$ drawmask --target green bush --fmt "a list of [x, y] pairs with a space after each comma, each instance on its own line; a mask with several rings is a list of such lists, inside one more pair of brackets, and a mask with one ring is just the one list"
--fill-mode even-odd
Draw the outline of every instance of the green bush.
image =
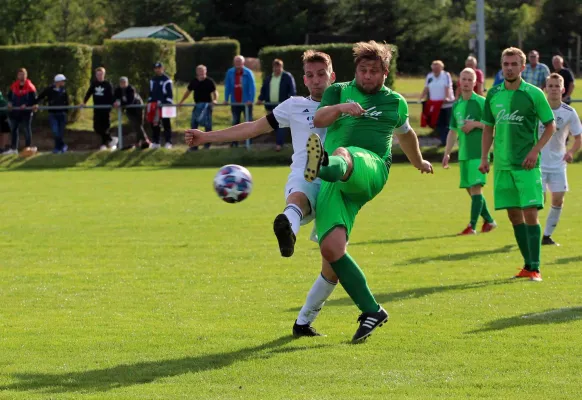
[[[90, 46], [75, 44], [30, 44], [32, 45], [8, 46], [0, 46], [0, 86], [5, 95], [10, 85], [15, 81], [18, 68], [27, 68], [29, 78], [36, 87], [39, 93], [46, 87], [53, 83], [55, 74], [63, 73], [67, 78], [67, 88], [72, 105], [81, 103], [90, 82], [92, 50]], [[69, 116], [70, 121], [75, 121], [78, 117], [78, 112], [71, 112]]]
[[134, 39], [130, 40], [106, 40], [104, 44], [103, 62], [107, 71], [108, 80], [115, 86], [122, 75], [128, 77], [129, 81], [139, 92], [146, 99], [149, 93], [149, 81], [154, 74], [153, 65], [159, 61], [163, 63], [165, 67], [166, 74], [172, 78], [174, 77], [176, 70], [176, 51], [175, 42], [157, 39]]
[[[354, 65], [352, 48], [354, 44], [346, 43], [338, 43], [334, 44], [300, 45], [280, 46], [282, 47], [270, 46], [261, 49], [259, 56], [264, 77], [271, 73], [271, 68], [272, 62], [276, 57], [284, 61], [284, 69], [292, 74], [296, 80], [298, 93], [308, 95], [307, 88], [302, 84], [303, 68], [301, 57], [305, 50], [312, 49], [324, 52], [331, 56], [333, 67], [337, 77], [336, 82], [351, 81], [354, 77]], [[386, 80], [386, 85], [391, 88], [395, 87], [397, 51], [396, 46], [391, 45], [394, 51], [394, 55], [391, 64], [389, 74]]]
[[188, 82], [195, 77], [195, 67], [200, 64], [206, 65], [208, 70], [208, 75], [218, 82], [224, 81], [226, 70], [232, 66], [233, 58], [240, 53], [240, 43], [236, 40], [229, 39], [225, 40], [211, 40], [199, 42], [193, 44], [187, 43], [184, 44], [180, 43], [176, 45], [176, 62], [177, 68], [176, 81]]
[[106, 67], [103, 62], [103, 60], [104, 46], [93, 46], [92, 53], [92, 71], [93, 71], [98, 67]]

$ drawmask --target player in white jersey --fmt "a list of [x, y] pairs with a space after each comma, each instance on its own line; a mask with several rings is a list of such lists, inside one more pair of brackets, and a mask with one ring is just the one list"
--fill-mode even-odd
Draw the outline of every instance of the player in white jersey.
[[[554, 114], [556, 123], [556, 132], [541, 151], [541, 160], [542, 180], [544, 195], [548, 190], [551, 194], [551, 208], [548, 215], [541, 245], [558, 245], [551, 237], [558, 223], [562, 210], [565, 194], [568, 190], [568, 184], [566, 171], [568, 163], [572, 162], [574, 154], [582, 147], [582, 125], [576, 111], [571, 107], [562, 102], [562, 95], [565, 91], [563, 77], [556, 72], [547, 77], [546, 86], [547, 97]], [[574, 138], [574, 143], [569, 151], [567, 150], [566, 143], [570, 133]], [[540, 123], [539, 133], [540, 137], [545, 131]]]
[[[186, 143], [190, 146], [197, 146], [208, 143], [240, 141], [273, 131], [279, 127], [290, 127], [294, 152], [292, 159], [291, 169], [285, 189], [286, 206], [283, 213], [276, 216], [273, 226], [282, 257], [292, 257], [297, 234], [301, 225], [308, 223], [314, 218], [317, 197], [321, 181], [307, 182], [304, 177], [304, 170], [307, 160], [306, 147], [307, 139], [314, 132], [323, 137], [326, 130], [322, 128], [314, 128], [313, 119], [324, 91], [336, 80], [332, 67], [331, 58], [325, 53], [309, 50], [303, 54], [304, 82], [310, 93], [310, 97], [292, 97], [277, 106], [272, 113], [256, 121], [239, 124], [223, 130], [204, 132], [194, 129], [186, 130]], [[293, 327], [293, 336], [320, 336], [311, 325], [317, 316], [324, 303], [336, 287], [338, 279], [328, 262], [322, 259], [322, 270], [312, 287]]]

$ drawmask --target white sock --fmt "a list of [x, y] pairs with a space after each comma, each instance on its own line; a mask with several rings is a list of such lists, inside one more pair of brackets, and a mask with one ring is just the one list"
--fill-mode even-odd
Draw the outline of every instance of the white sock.
[[300, 227], [300, 223], [303, 218], [302, 212], [300, 208], [293, 204], [288, 204], [284, 211], [284, 215], [286, 215], [291, 224], [292, 230], [296, 236]]
[[297, 320], [297, 324], [301, 325], [310, 324], [315, 320], [324, 304], [337, 285], [337, 283], [332, 283], [326, 279], [320, 274], [314, 283], [307, 296], [306, 302], [300, 311]]
[[546, 224], [544, 231], [544, 236], [551, 236], [553, 233], [559, 221], [562, 210], [562, 207], [556, 207], [552, 206], [549, 213], [548, 214]]

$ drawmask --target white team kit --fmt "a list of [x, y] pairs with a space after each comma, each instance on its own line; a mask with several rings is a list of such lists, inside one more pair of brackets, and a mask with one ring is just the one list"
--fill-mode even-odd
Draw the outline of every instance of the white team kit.
[[[567, 164], [563, 159], [567, 151], [566, 146], [566, 141], [570, 133], [574, 136], [582, 134], [582, 125], [576, 111], [571, 107], [562, 102], [558, 109], [553, 109], [556, 123], [556, 131], [548, 142], [541, 151], [541, 159], [542, 181], [544, 192], [548, 190], [553, 193], [568, 191], [568, 184], [566, 172]], [[540, 123], [539, 136], [541, 136], [546, 128]]]
[[321, 180], [317, 179], [313, 182], [307, 182], [304, 177], [304, 170], [307, 159], [306, 143], [311, 133], [317, 133], [324, 141], [326, 132], [326, 128], [315, 128], [313, 122], [315, 113], [320, 103], [308, 97], [293, 96], [280, 104], [273, 110], [273, 114], [281, 128], [289, 127], [291, 131], [293, 150], [291, 169], [285, 189], [285, 200], [291, 193], [298, 192], [304, 193], [310, 202], [312, 212], [301, 220], [301, 225], [309, 223], [314, 217], [314, 211], [318, 192], [321, 184]]

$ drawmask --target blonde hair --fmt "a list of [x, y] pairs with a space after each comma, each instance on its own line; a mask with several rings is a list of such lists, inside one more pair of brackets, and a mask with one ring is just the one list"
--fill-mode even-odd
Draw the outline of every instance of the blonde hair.
[[547, 77], [546, 81], [549, 81], [550, 79], [554, 79], [559, 81], [561, 86], [564, 87], [564, 80], [562, 76], [560, 74], [556, 73], [552, 73]]
[[100, 71], [104, 73], [106, 73], [106, 71], [104, 67], [98, 67], [95, 69], [95, 73]]
[[501, 63], [503, 63], [503, 58], [506, 56], [518, 56], [521, 62], [522, 67], [526, 64], [526, 57], [524, 53], [521, 49], [514, 47], [510, 47], [503, 50], [501, 57]]
[[444, 70], [445, 66], [444, 63], [440, 60], [436, 60], [432, 61], [431, 65], [440, 65]]
[[309, 63], [313, 63], [320, 62], [326, 65], [327, 70], [331, 73], [333, 69], [331, 58], [328, 54], [319, 51], [313, 50], [308, 50], [303, 53], [302, 57], [302, 61], [304, 66]]
[[471, 61], [477, 65], [478, 63], [477, 64], [477, 59], [473, 56], [468, 56], [466, 60], [467, 61]]
[[353, 48], [354, 62], [356, 66], [363, 60], [370, 60], [374, 61], [377, 60], [381, 61], [384, 70], [388, 72], [393, 53], [391, 47], [386, 44], [382, 44], [372, 40], [367, 42], [359, 42], [355, 44]]
[[475, 82], [476, 80], [477, 79], [475, 70], [471, 68], [467, 67], [468, 68], [463, 69], [460, 74], [461, 76], [463, 73], [467, 73], [471, 75], [473, 81]]
[[207, 67], [205, 65], [201, 64], [197, 66], [196, 65], [196, 70], [202, 69], [207, 70]]

